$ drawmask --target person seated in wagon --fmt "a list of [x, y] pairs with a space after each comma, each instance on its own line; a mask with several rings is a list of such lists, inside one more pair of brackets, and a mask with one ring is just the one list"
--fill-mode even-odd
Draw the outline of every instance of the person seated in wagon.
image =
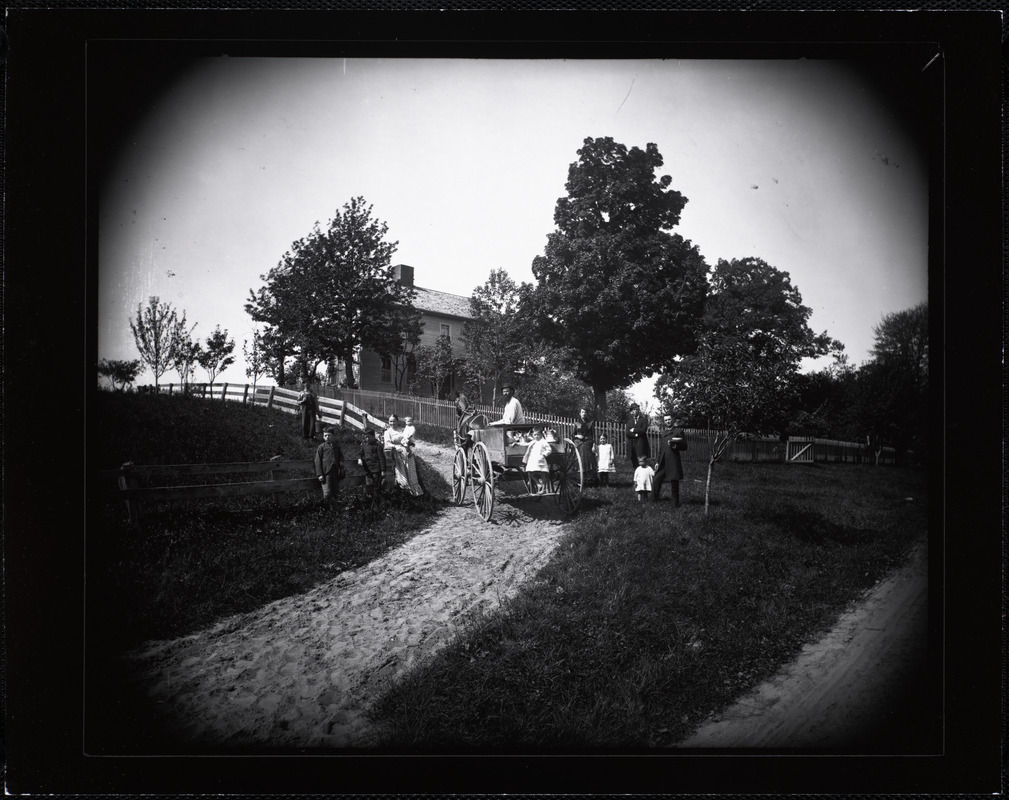
[[507, 383], [502, 386], [502, 394], [505, 400], [505, 407], [503, 413], [502, 419], [488, 424], [491, 426], [500, 426], [525, 424], [525, 419], [521, 403], [514, 393], [514, 385]]

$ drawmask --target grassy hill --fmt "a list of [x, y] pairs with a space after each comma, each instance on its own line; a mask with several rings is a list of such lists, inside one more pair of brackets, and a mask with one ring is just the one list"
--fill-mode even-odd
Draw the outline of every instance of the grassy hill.
[[[163, 638], [188, 633], [229, 614], [252, 610], [276, 599], [307, 590], [341, 572], [368, 562], [412, 536], [430, 520], [435, 506], [401, 492], [387, 489], [385, 502], [374, 510], [364, 488], [343, 488], [337, 513], [322, 510], [319, 492], [290, 493], [277, 502], [270, 495], [207, 501], [175, 502], [146, 507], [140, 523], [129, 523], [122, 504], [92, 503], [87, 534], [89, 625], [92, 633], [108, 633], [110, 649], [121, 648], [148, 638]], [[89, 472], [117, 467], [127, 460], [139, 464], [218, 463], [267, 460], [277, 455], [293, 459], [312, 459], [317, 443], [301, 441], [298, 417], [274, 409], [188, 397], [99, 392], [87, 425]], [[341, 429], [336, 434], [346, 460], [355, 457], [361, 435]], [[441, 479], [426, 469], [421, 477], [429, 487]], [[358, 469], [348, 462], [349, 474]]]

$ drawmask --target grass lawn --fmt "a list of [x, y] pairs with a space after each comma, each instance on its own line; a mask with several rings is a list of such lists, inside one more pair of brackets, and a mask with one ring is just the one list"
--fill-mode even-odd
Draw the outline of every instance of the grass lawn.
[[[276, 503], [269, 495], [218, 500], [164, 503], [148, 508], [139, 523], [129, 523], [122, 505], [92, 505], [87, 534], [88, 635], [110, 650], [126, 648], [149, 638], [167, 638], [193, 632], [227, 615], [254, 610], [274, 600], [305, 591], [343, 571], [368, 562], [414, 535], [428, 523], [437, 507], [395, 490], [386, 490], [387, 501], [375, 511], [365, 488], [342, 490], [339, 511], [331, 513], [320, 508], [321, 492], [289, 493]], [[114, 468], [126, 461], [144, 465], [265, 461], [278, 454], [291, 459], [312, 459], [318, 443], [301, 441], [299, 418], [276, 410], [198, 398], [98, 392], [89, 425], [89, 470]], [[346, 459], [354, 459], [361, 435], [339, 430], [337, 436]], [[431, 489], [444, 483], [434, 471], [422, 470], [421, 478]], [[262, 480], [262, 475], [245, 478], [237, 474], [208, 478], [227, 481]]]
[[659, 504], [637, 504], [628, 475], [619, 476], [622, 485], [588, 490], [580, 512], [558, 553], [533, 583], [498, 615], [465, 634], [387, 695], [378, 705], [375, 718], [392, 726], [387, 745], [398, 749], [470, 751], [629, 750], [669, 746], [686, 736], [703, 717], [776, 672], [806, 642], [831, 625], [848, 604], [896, 566], [927, 531], [926, 475], [922, 472], [860, 465], [749, 465], [716, 465], [710, 516], [704, 516], [702, 474], [690, 475], [681, 485], [683, 508], [673, 509], [666, 490]]

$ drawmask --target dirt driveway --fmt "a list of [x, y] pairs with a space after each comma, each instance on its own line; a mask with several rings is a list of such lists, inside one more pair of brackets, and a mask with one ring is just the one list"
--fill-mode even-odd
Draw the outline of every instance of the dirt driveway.
[[[364, 715], [369, 706], [412, 667], [439, 650], [471, 621], [497, 608], [548, 562], [563, 533], [563, 517], [550, 501], [500, 504], [491, 523], [482, 523], [471, 505], [444, 508], [430, 526], [400, 547], [356, 571], [346, 572], [305, 594], [278, 600], [256, 611], [228, 618], [201, 632], [174, 640], [152, 642], [130, 655], [132, 675], [145, 689], [171, 739], [197, 749], [249, 747], [368, 747], [377, 736]], [[419, 443], [418, 455], [450, 482], [452, 450]]]
[[[344, 573], [307, 593], [274, 602], [257, 611], [228, 618], [201, 632], [169, 641], [150, 642], [129, 656], [131, 676], [147, 695], [168, 738], [184, 749], [369, 747], [379, 734], [365, 717], [369, 706], [409, 670], [435, 653], [475, 619], [496, 609], [547, 563], [564, 533], [563, 517], [550, 502], [523, 501], [499, 504], [493, 522], [484, 524], [470, 506], [444, 508], [430, 526], [402, 546], [358, 570]], [[849, 736], [875, 712], [880, 694], [902, 678], [918, 655], [925, 615], [924, 549], [903, 570], [871, 591], [822, 642], [807, 647], [798, 662], [728, 710], [711, 719], [681, 747], [789, 747], [828, 746]], [[417, 454], [450, 480], [452, 450], [421, 443]]]

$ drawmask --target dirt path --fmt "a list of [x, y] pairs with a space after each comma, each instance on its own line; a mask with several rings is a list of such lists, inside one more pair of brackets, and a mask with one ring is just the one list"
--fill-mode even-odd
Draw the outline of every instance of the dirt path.
[[[283, 748], [368, 747], [379, 734], [365, 716], [370, 705], [409, 670], [429, 658], [474, 620], [500, 607], [550, 559], [564, 531], [563, 518], [551, 502], [499, 502], [492, 523], [483, 524], [470, 505], [445, 508], [428, 528], [400, 547], [355, 572], [347, 572], [305, 594], [276, 601], [257, 611], [228, 618], [201, 632], [171, 641], [150, 642], [131, 656], [133, 674], [162, 716], [165, 729], [195, 749], [263, 746]], [[820, 642], [806, 647], [798, 660], [725, 711], [713, 716], [678, 747], [840, 747], [880, 718], [881, 700], [912, 679], [926, 634], [926, 551], [921, 547], [907, 566], [869, 591]], [[420, 443], [417, 454], [450, 483], [452, 450]]]
[[[130, 656], [133, 670], [176, 738], [198, 746], [365, 747], [377, 736], [364, 714], [396, 679], [444, 646], [465, 624], [499, 607], [548, 561], [563, 532], [562, 517], [551, 502], [500, 503], [492, 523], [483, 523], [470, 505], [446, 508], [429, 527], [402, 546], [357, 571], [347, 572], [307, 593], [277, 601], [257, 611], [228, 618], [203, 631], [176, 640], [152, 642]], [[451, 450], [420, 444], [417, 454], [451, 483]]]
[[918, 546], [905, 566], [872, 588], [840, 618], [829, 634], [816, 643], [806, 645], [797, 660], [723, 711], [712, 716], [678, 747], [731, 748], [800, 748], [839, 749], [867, 747], [893, 752], [904, 750], [912, 743], [925, 740], [929, 732], [912, 726], [930, 724], [929, 705], [917, 691], [922, 687], [927, 641], [927, 547]]

